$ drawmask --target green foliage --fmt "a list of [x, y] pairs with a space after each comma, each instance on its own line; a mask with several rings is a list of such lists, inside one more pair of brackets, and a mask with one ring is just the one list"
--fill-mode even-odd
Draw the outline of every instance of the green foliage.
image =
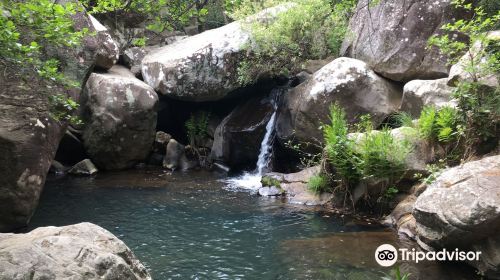
[[55, 4], [54, 1], [44, 0], [30, 0], [21, 2], [19, 1], [5, 0], [0, 3], [0, 54], [1, 59], [9, 63], [16, 65], [22, 70], [37, 73], [42, 77], [51, 80], [67, 85], [75, 86], [75, 82], [66, 80], [64, 76], [59, 72], [57, 60], [46, 56], [48, 46], [53, 49], [64, 47], [74, 47], [79, 45], [83, 36], [89, 31], [85, 29], [79, 31], [75, 30], [73, 21], [70, 16], [75, 14], [79, 10], [78, 6], [72, 3], [62, 4]]
[[389, 125], [396, 128], [399, 127], [414, 127], [413, 118], [409, 113], [403, 112], [399, 112], [390, 116], [389, 121]]
[[432, 106], [425, 106], [422, 111], [418, 123], [418, 129], [421, 137], [431, 141], [437, 141], [441, 143], [449, 143], [456, 140], [459, 136], [458, 115], [458, 110], [448, 106], [438, 109]]
[[185, 126], [187, 135], [189, 142], [192, 147], [196, 147], [200, 145], [200, 143], [204, 138], [208, 136], [208, 125], [210, 117], [210, 113], [205, 112], [201, 112], [198, 114], [192, 114], [190, 118], [186, 121]]
[[411, 149], [409, 143], [395, 139], [392, 135], [390, 130], [385, 128], [381, 131], [366, 132], [360, 144], [356, 146], [360, 160], [358, 164], [358, 167], [361, 171], [364, 179], [372, 178], [387, 179], [391, 182], [398, 180], [405, 170], [405, 159]]
[[387, 188], [384, 194], [384, 198], [388, 200], [392, 200], [399, 192], [398, 188], [396, 186], [392, 186]]
[[264, 8], [287, 2], [293, 3], [294, 7], [278, 14], [275, 20], [255, 20], [247, 26], [252, 35], [251, 58], [240, 65], [239, 74], [241, 84], [247, 84], [258, 79], [261, 72], [272, 76], [281, 75], [286, 75], [297, 72], [305, 61], [312, 59], [322, 59], [333, 55], [337, 55], [342, 41], [346, 32], [349, 16], [355, 5], [354, 0], [334, 2], [326, 0], [305, 0], [279, 1], [275, 0], [259, 1], [244, 1], [231, 1], [233, 16], [239, 18], [252, 14]]
[[77, 117], [72, 114], [78, 109], [79, 105], [72, 99], [63, 94], [55, 94], [49, 96], [49, 102], [51, 106], [51, 116], [55, 119], [61, 121], [67, 121], [75, 125], [82, 124], [82, 121]]
[[319, 174], [321, 175], [315, 175], [310, 177], [308, 181], [308, 189], [316, 193], [321, 193], [326, 192], [331, 190], [329, 185], [329, 181], [327, 177], [325, 175]]
[[387, 275], [382, 278], [384, 280], [409, 280], [411, 275], [411, 273], [409, 273], [401, 274], [400, 268], [399, 265], [397, 265], [391, 270], [391, 274]]
[[323, 130], [326, 144], [326, 148], [329, 163], [334, 167], [335, 171], [334, 177], [339, 181], [341, 186], [348, 188], [353, 186], [362, 179], [381, 179], [386, 181], [389, 185], [399, 181], [405, 170], [405, 160], [408, 154], [412, 150], [410, 144], [405, 141], [398, 140], [392, 136], [391, 131], [387, 128], [377, 131], [373, 130], [371, 119], [367, 115], [360, 118], [361, 122], [355, 126], [359, 134], [350, 138], [348, 135], [349, 129], [344, 110], [337, 105], [333, 105], [330, 109], [330, 124], [324, 125]]
[[263, 176], [261, 180], [262, 185], [265, 186], [272, 186], [280, 188], [281, 184], [279, 180], [270, 176]]
[[357, 182], [362, 177], [358, 161], [358, 157], [355, 153], [353, 148], [356, 144], [352, 140], [348, 138], [348, 126], [344, 110], [336, 104], [330, 107], [330, 124], [324, 125], [323, 130], [326, 145], [325, 148], [326, 149], [329, 162], [334, 166], [336, 174], [341, 181], [342, 185], [348, 186]]
[[436, 108], [432, 106], [425, 106], [421, 112], [420, 116], [418, 120], [418, 130], [420, 134], [421, 137], [425, 139], [432, 139], [433, 136], [435, 131], [436, 114]]
[[[481, 80], [486, 77], [500, 73], [500, 40], [489, 35], [487, 31], [497, 28], [500, 21], [500, 10], [491, 7], [498, 7], [498, 2], [481, 1], [481, 5], [476, 7], [461, 0], [454, 0], [454, 4], [459, 8], [467, 10], [474, 13], [474, 17], [469, 20], [458, 20], [443, 26], [444, 35], [431, 37], [429, 44], [437, 46], [444, 54], [448, 55], [451, 64], [459, 63], [470, 78], [459, 82], [453, 95], [458, 102], [458, 110], [456, 124], [458, 131], [456, 136], [447, 128], [443, 128], [439, 139], [448, 141], [450, 134], [455, 138], [459, 137], [464, 147], [462, 158], [467, 158], [475, 154], [482, 143], [489, 141], [494, 142], [498, 139], [500, 122], [500, 104], [499, 89], [483, 85]], [[464, 41], [457, 39], [456, 33], [465, 34], [468, 39]], [[459, 58], [465, 53], [463, 60]]]
[[[53, 1], [45, 0], [35, 0], [19, 1], [5, 0], [0, 2], [0, 62], [5, 67], [15, 67], [21, 76], [37, 75], [45, 80], [48, 87], [55, 88], [69, 87], [71, 88], [79, 86], [78, 81], [73, 81], [65, 77], [60, 70], [60, 64], [58, 60], [46, 54], [60, 48], [73, 48], [79, 46], [83, 37], [88, 33], [88, 29], [76, 30], [71, 16], [80, 11], [81, 7], [73, 3], [57, 4]], [[78, 119], [71, 115], [79, 105], [69, 97], [62, 94], [49, 95], [52, 115], [55, 119], [79, 123]], [[40, 93], [46, 91], [37, 89]]]
[[207, 15], [208, 11], [205, 7], [208, 1], [194, 0], [193, 1], [181, 0], [172, 1], [168, 0], [80, 0], [89, 12], [94, 13], [98, 13], [133, 14], [142, 15], [146, 21], [151, 23], [146, 27], [150, 30], [157, 32], [161, 32], [164, 30], [179, 30], [190, 22], [191, 18], [199, 18], [201, 19]]

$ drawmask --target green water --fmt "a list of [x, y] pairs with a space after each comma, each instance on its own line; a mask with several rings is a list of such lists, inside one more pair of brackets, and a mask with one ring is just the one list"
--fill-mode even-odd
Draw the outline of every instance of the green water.
[[[101, 174], [93, 178], [49, 178], [42, 196], [39, 207], [30, 224], [30, 229], [50, 225], [61, 226], [85, 221], [94, 223], [109, 230], [125, 242], [150, 271], [154, 279], [380, 279], [388, 270], [380, 268], [373, 260], [373, 252], [379, 244], [396, 242], [395, 234], [377, 225], [365, 223], [336, 215], [324, 210], [289, 205], [278, 200], [259, 197], [247, 192], [226, 189], [225, 184], [219, 180], [223, 177], [213, 173], [203, 172], [180, 173], [170, 174], [157, 169], [116, 173]], [[426, 269], [417, 268], [417, 274], [426, 275]]]

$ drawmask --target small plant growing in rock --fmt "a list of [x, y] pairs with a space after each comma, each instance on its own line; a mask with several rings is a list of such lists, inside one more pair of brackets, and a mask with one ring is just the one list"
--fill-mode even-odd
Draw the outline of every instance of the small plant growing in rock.
[[279, 180], [270, 176], [263, 176], [261, 180], [261, 184], [264, 186], [268, 186], [269, 187], [273, 186], [279, 188], [280, 188], [281, 184]]
[[210, 117], [210, 113], [202, 112], [198, 114], [192, 114], [190, 118], [185, 123], [186, 132], [189, 142], [192, 147], [196, 147], [199, 146], [199, 142], [203, 140], [204, 138], [208, 136], [208, 124]]
[[331, 187], [330, 187], [328, 178], [323, 174], [318, 174], [320, 175], [315, 175], [309, 178], [308, 183], [308, 189], [316, 193], [321, 193], [331, 191]]

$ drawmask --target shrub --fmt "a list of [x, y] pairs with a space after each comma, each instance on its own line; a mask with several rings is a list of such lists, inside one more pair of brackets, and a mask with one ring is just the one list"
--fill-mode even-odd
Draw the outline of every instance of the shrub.
[[[493, 7], [498, 6], [498, 1], [485, 0], [480, 2], [481, 5], [475, 7], [471, 4], [466, 4], [464, 0], [454, 0], [453, 3], [459, 8], [471, 11], [475, 15], [469, 20], [458, 20], [443, 26], [444, 35], [431, 37], [428, 44], [438, 46], [440, 51], [448, 56], [450, 64], [454, 64], [460, 61], [460, 64], [470, 79], [459, 82], [454, 93], [458, 106], [456, 125], [459, 130], [455, 138], [460, 138], [463, 150], [462, 159], [466, 159], [475, 154], [489, 141], [497, 145], [500, 125], [500, 104], [499, 89], [483, 85], [480, 79], [493, 75], [497, 75], [500, 71], [500, 40], [490, 37], [487, 31], [494, 29], [500, 21], [500, 11]], [[442, 139], [447, 139], [450, 129], [443, 129]], [[457, 38], [456, 33], [464, 34], [468, 39], [464, 41]], [[460, 59], [465, 52], [464, 59]]]
[[340, 182], [340, 185], [347, 189], [354, 186], [359, 180], [372, 178], [385, 180], [388, 185], [393, 184], [399, 181], [405, 170], [405, 160], [411, 149], [409, 142], [399, 140], [393, 137], [389, 129], [385, 128], [380, 131], [376, 131], [372, 130], [371, 119], [367, 116], [360, 117], [361, 123], [356, 125], [357, 131], [363, 133], [359, 139], [350, 139], [348, 135], [349, 129], [344, 110], [335, 104], [330, 107], [330, 124], [324, 125], [323, 129], [326, 145], [328, 161], [334, 168], [334, 172], [333, 177]]
[[421, 137], [430, 141], [443, 143], [444, 144], [457, 140], [459, 132], [458, 121], [458, 110], [452, 107], [447, 106], [437, 109], [432, 106], [425, 106], [422, 111], [418, 123], [418, 129]]
[[389, 117], [387, 123], [387, 125], [395, 128], [402, 127], [414, 127], [413, 118], [409, 113], [403, 112], [397, 112]]
[[405, 161], [406, 157], [410, 151], [410, 145], [405, 141], [395, 139], [388, 128], [385, 128], [381, 131], [366, 132], [364, 137], [358, 147], [359, 159], [360, 157], [359, 167], [365, 179], [370, 178], [386, 179], [390, 182], [394, 182], [398, 180], [405, 171]]
[[420, 116], [418, 120], [418, 130], [421, 137], [428, 140], [432, 139], [435, 131], [436, 115], [437, 115], [436, 110], [436, 108], [432, 106], [425, 106], [421, 112]]
[[326, 192], [331, 190], [329, 184], [328, 179], [325, 175], [319, 174], [321, 175], [315, 175], [309, 178], [308, 185], [309, 190], [310, 190], [316, 193], [321, 193]]
[[204, 138], [208, 136], [208, 124], [210, 117], [210, 113], [205, 112], [201, 112], [198, 114], [192, 114], [190, 118], [185, 123], [186, 132], [190, 145], [194, 148], [196, 148]]
[[344, 110], [336, 104], [330, 107], [330, 124], [324, 125], [323, 130], [326, 146], [325, 146], [329, 162], [334, 166], [337, 178], [341, 180], [343, 185], [350, 185], [355, 183], [359, 180], [361, 176], [358, 164], [358, 159], [353, 149], [354, 144], [352, 140], [348, 138], [348, 126]]
[[264, 73], [272, 76], [285, 75], [297, 72], [305, 61], [311, 59], [322, 59], [332, 55], [337, 55], [342, 41], [346, 32], [349, 16], [355, 5], [355, 0], [341, 1], [336, 3], [326, 0], [301, 0], [283, 1], [270, 0], [261, 2], [249, 1], [244, 1], [237, 7], [233, 13], [237, 17], [254, 13], [260, 9], [286, 2], [293, 2], [296, 6], [279, 14], [276, 20], [269, 22], [255, 22], [245, 27], [252, 33], [251, 52], [249, 61], [243, 61], [239, 67], [239, 79], [242, 84], [247, 84], [261, 78], [257, 75]]

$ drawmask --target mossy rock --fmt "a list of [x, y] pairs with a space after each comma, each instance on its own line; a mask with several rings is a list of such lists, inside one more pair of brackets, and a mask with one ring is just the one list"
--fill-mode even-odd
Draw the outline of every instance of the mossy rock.
[[263, 186], [274, 186], [278, 188], [281, 188], [281, 182], [277, 179], [270, 176], [263, 176], [261, 180], [262, 187]]

